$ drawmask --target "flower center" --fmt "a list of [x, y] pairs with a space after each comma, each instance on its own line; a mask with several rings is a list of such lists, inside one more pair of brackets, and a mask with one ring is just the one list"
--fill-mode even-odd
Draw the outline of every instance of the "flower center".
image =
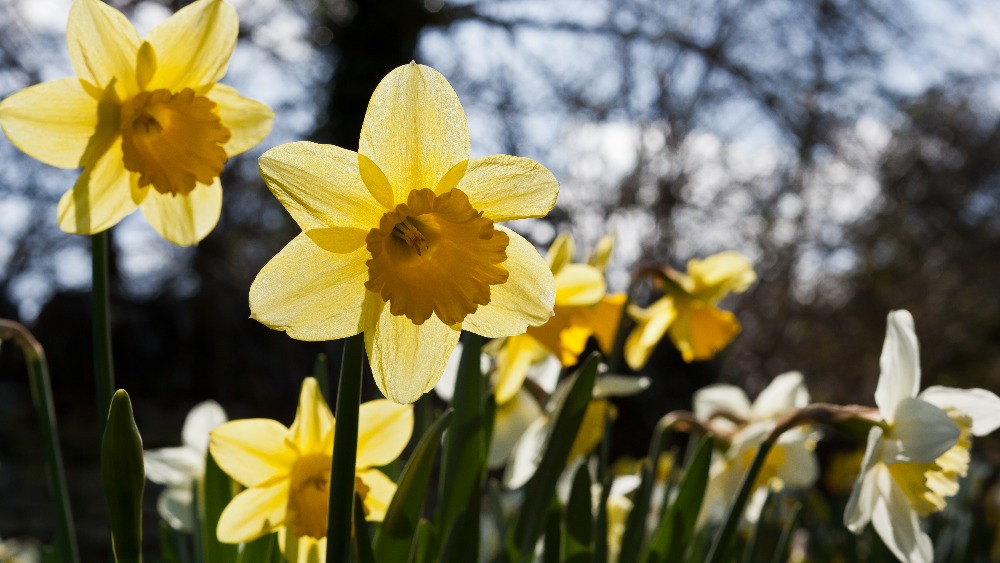
[[125, 168], [139, 174], [139, 187], [151, 186], [163, 194], [183, 195], [190, 193], [198, 183], [209, 185], [220, 174], [228, 157], [222, 145], [230, 139], [231, 133], [222, 123], [216, 111], [217, 105], [206, 97], [195, 95], [193, 90], [186, 88], [175, 95], [164, 89], [138, 93], [132, 100], [123, 104], [121, 110], [121, 129]]
[[312, 454], [300, 457], [292, 469], [288, 508], [288, 518], [296, 536], [309, 536], [315, 538], [324, 538], [327, 533], [327, 525], [329, 494], [329, 477], [332, 464], [331, 457], [325, 454]]
[[490, 303], [490, 286], [506, 282], [509, 273], [501, 264], [506, 260], [507, 234], [494, 228], [493, 223], [472, 207], [466, 195], [456, 188], [438, 196], [429, 188], [410, 192], [407, 202], [384, 214], [378, 227], [369, 232], [366, 239], [367, 248], [372, 257], [367, 263], [370, 276], [365, 286], [387, 302], [393, 315], [404, 315], [416, 324], [421, 324], [434, 314], [445, 324], [452, 325], [460, 323], [479, 306]]
[[955, 495], [959, 490], [959, 479], [967, 474], [970, 459], [972, 419], [965, 414], [952, 409], [945, 410], [960, 429], [960, 435], [956, 444], [932, 462], [928, 463], [905, 462], [888, 464], [887, 466], [892, 477], [904, 492], [914, 510], [922, 517], [944, 509], [948, 498]]

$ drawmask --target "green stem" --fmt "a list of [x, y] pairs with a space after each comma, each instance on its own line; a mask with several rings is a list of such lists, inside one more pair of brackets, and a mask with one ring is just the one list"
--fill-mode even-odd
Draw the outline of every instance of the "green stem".
[[332, 461], [328, 512], [327, 561], [348, 561], [351, 553], [351, 538], [355, 491], [355, 473], [358, 433], [358, 418], [365, 351], [363, 333], [345, 339], [338, 390], [335, 416], [336, 420]]
[[112, 357], [112, 347], [109, 314], [109, 271], [108, 262], [109, 230], [91, 236], [92, 252], [93, 339], [94, 365], [96, 383], [98, 415], [102, 434], [105, 426], [114, 389], [114, 377]]
[[23, 352], [27, 365], [34, 407], [38, 415], [46, 449], [47, 475], [54, 502], [57, 528], [55, 538], [56, 551], [62, 561], [78, 563], [79, 559], [76, 537], [65, 474], [59, 443], [58, 430], [47, 364], [43, 348], [25, 327], [13, 321], [0, 319], [0, 340], [12, 339], [19, 345]]

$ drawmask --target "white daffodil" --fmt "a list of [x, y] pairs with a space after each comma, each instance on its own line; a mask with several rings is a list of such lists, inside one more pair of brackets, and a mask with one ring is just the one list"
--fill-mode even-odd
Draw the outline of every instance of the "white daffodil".
[[143, 451], [146, 476], [149, 480], [165, 486], [165, 490], [159, 496], [157, 506], [159, 514], [172, 528], [189, 532], [193, 530], [195, 519], [193, 500], [193, 485], [203, 478], [210, 431], [227, 421], [226, 413], [218, 403], [209, 399], [193, 407], [186, 417], [182, 432], [182, 446]]
[[[789, 372], [778, 376], [761, 392], [752, 404], [742, 389], [726, 384], [713, 385], [700, 390], [694, 396], [695, 417], [711, 423], [714, 428], [733, 433], [729, 446], [724, 453], [717, 453], [710, 472], [710, 479], [699, 518], [699, 524], [722, 517], [726, 508], [738, 492], [743, 477], [750, 465], [759, 445], [773, 428], [780, 417], [789, 411], [807, 405], [810, 399], [801, 374], [797, 372]], [[810, 429], [796, 428], [782, 434], [769, 453], [754, 485], [754, 490], [746, 515], [750, 522], [757, 521], [768, 487], [778, 491], [785, 487], [808, 488], [814, 484], [819, 474], [818, 462], [814, 453], [816, 438]]]
[[0, 563], [42, 563], [42, 551], [39, 542], [32, 538], [27, 539], [0, 539]]
[[930, 563], [933, 559], [933, 548], [930, 538], [921, 530], [919, 517], [944, 509], [947, 498], [959, 492], [958, 479], [966, 474], [969, 464], [970, 434], [985, 435], [1000, 427], [1000, 397], [983, 389], [964, 390], [937, 386], [929, 388], [918, 395], [920, 380], [919, 349], [910, 312], [899, 310], [888, 314], [887, 332], [880, 360], [881, 371], [874, 398], [885, 423], [870, 430], [862, 467], [845, 510], [844, 523], [853, 533], [860, 533], [869, 522], [899, 560], [910, 563]]

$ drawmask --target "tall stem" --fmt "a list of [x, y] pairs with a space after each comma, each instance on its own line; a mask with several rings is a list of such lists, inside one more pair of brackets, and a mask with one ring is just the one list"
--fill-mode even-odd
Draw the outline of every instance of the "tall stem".
[[91, 236], [92, 248], [93, 341], [94, 364], [98, 413], [102, 435], [114, 390], [114, 379], [109, 311], [109, 273], [108, 260], [109, 230]]
[[326, 561], [350, 561], [352, 521], [355, 495], [355, 473], [358, 433], [358, 419], [365, 350], [363, 333], [345, 339], [338, 389], [335, 416], [336, 420], [329, 495]]

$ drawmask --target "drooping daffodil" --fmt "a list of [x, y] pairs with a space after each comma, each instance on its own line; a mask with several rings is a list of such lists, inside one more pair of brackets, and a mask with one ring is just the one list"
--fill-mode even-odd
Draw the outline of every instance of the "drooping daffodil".
[[256, 145], [269, 133], [274, 113], [263, 104], [240, 96], [234, 88], [219, 83], [236, 43], [239, 27], [235, 9], [223, 0], [199, 0], [187, 6], [140, 38], [131, 23], [118, 11], [99, 0], [76, 0], [70, 9], [67, 31], [68, 52], [77, 77], [50, 81], [21, 90], [0, 103], [0, 125], [12, 143], [27, 154], [47, 164], [64, 168], [84, 168], [73, 187], [62, 196], [57, 209], [60, 229], [74, 234], [93, 234], [109, 229], [138, 207], [156, 231], [167, 240], [184, 247], [201, 241], [215, 226], [221, 213], [222, 189], [218, 178], [227, 159]]
[[[693, 402], [696, 417], [707, 422], [709, 426], [731, 434], [728, 446], [723, 452], [716, 452], [710, 471], [710, 477], [699, 518], [699, 523], [722, 518], [731, 501], [738, 493], [743, 477], [748, 470], [759, 446], [781, 417], [790, 411], [808, 404], [810, 399], [802, 374], [798, 372], [789, 372], [778, 376], [759, 394], [752, 404], [741, 388], [726, 384], [711, 385], [695, 393]], [[815, 454], [816, 438], [810, 429], [797, 427], [783, 433], [768, 454], [754, 484], [750, 501], [745, 516], [751, 522], [756, 521], [768, 490], [780, 490], [786, 487], [804, 489], [812, 486], [819, 477], [819, 465]]]
[[548, 170], [531, 159], [502, 155], [471, 158], [467, 120], [456, 93], [440, 72], [413, 62], [391, 71], [376, 88], [365, 115], [358, 151], [300, 141], [275, 147], [260, 157], [260, 170], [268, 186], [303, 231], [262, 269], [250, 288], [250, 310], [255, 319], [300, 340], [332, 340], [362, 333], [376, 384], [386, 397], [400, 403], [411, 403], [436, 385], [462, 328], [490, 338], [522, 334], [528, 326], [544, 324], [552, 315], [556, 289], [551, 272], [536, 249], [526, 239], [497, 223], [513, 219], [545, 216], [555, 203], [559, 184]]
[[193, 500], [193, 486], [203, 479], [209, 443], [209, 433], [228, 419], [222, 407], [214, 401], [208, 400], [193, 407], [186, 417], [182, 431], [182, 446], [143, 451], [146, 476], [149, 480], [165, 486], [158, 499], [157, 508], [162, 519], [175, 529], [190, 532], [194, 531], [196, 516]]
[[624, 351], [627, 364], [635, 371], [645, 366], [654, 349], [666, 334], [681, 353], [685, 362], [708, 360], [730, 343], [740, 330], [740, 324], [733, 313], [716, 308], [717, 303], [731, 293], [743, 293], [757, 278], [749, 259], [736, 252], [728, 251], [712, 255], [704, 259], [688, 260], [686, 275], [669, 269], [668, 276], [673, 282], [666, 285], [664, 296], [645, 308], [630, 305], [628, 313], [638, 323], [627, 338]]
[[[320, 392], [315, 378], [306, 378], [303, 383], [296, 417], [290, 428], [270, 419], [250, 419], [231, 421], [220, 426], [211, 433], [210, 451], [219, 466], [235, 480], [247, 488], [232, 499], [220, 517], [217, 529], [218, 540], [225, 543], [247, 542], [277, 530], [281, 548], [287, 560], [294, 563], [320, 563], [325, 561], [329, 491], [329, 476], [331, 471], [335, 420]], [[360, 404], [355, 484], [356, 493], [361, 497], [367, 521], [382, 521], [397, 486], [377, 468], [396, 460], [409, 441], [413, 428], [412, 407], [385, 400], [377, 400]]]
[[859, 534], [870, 521], [886, 545], [899, 560], [909, 563], [930, 563], [934, 559], [932, 542], [920, 526], [920, 517], [942, 510], [959, 489], [959, 478], [966, 475], [970, 460], [971, 435], [983, 436], [1000, 427], [1000, 396], [983, 389], [961, 389], [933, 386], [919, 393], [921, 374], [918, 343], [912, 317], [908, 311], [900, 310], [888, 314], [886, 337], [880, 359], [881, 372], [875, 393], [875, 401], [884, 423], [870, 430], [860, 473], [852, 491], [844, 515], [845, 526]]

